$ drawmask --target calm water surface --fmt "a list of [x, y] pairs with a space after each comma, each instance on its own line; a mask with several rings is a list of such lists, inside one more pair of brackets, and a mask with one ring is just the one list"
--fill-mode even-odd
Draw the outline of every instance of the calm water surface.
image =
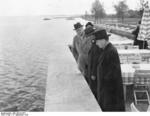
[[48, 27], [43, 20], [39, 17], [1, 17], [0, 20], [0, 88], [1, 86], [0, 93], [0, 111], [7, 110], [12, 110], [17, 111], [15, 110], [24, 111], [43, 111], [44, 109], [45, 95], [46, 89], [45, 91], [47, 73], [48, 65], [48, 58], [47, 56], [50, 51], [49, 47], [50, 45], [49, 37], [50, 38], [49, 34], [45, 34], [48, 32], [47, 26]]

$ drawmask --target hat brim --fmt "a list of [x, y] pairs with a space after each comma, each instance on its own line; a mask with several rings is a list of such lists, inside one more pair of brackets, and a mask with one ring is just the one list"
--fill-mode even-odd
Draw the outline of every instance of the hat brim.
[[[100, 31], [96, 29], [95, 30], [92, 34], [94, 35], [97, 31]], [[107, 34], [108, 37], [112, 35], [111, 34]]]
[[82, 24], [81, 27], [80, 27], [76, 29], [72, 29], [75, 30], [76, 30], [82, 27], [84, 26]]
[[100, 40], [106, 39], [104, 40], [110, 39], [108, 38], [112, 35], [111, 34], [107, 34], [107, 37], [106, 38], [96, 39], [95, 40], [95, 41]]

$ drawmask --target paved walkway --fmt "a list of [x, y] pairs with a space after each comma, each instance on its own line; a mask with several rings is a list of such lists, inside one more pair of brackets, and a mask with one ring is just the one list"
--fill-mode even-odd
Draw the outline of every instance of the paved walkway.
[[62, 49], [59, 49], [60, 51], [50, 55], [49, 60], [49, 65], [47, 83], [46, 93], [45, 106], [45, 111], [87, 111], [101, 111], [96, 101], [87, 84], [83, 77], [77, 69], [76, 63], [72, 55], [67, 46], [62, 46]]

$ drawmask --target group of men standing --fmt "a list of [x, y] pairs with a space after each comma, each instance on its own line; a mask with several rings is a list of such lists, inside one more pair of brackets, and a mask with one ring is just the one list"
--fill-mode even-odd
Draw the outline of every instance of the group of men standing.
[[73, 40], [73, 44], [72, 51], [75, 58], [77, 62], [78, 66], [79, 69], [85, 78], [93, 93], [102, 111], [125, 111], [125, 107], [123, 91], [123, 84], [121, 74], [120, 62], [118, 53], [116, 49], [109, 41], [109, 36], [106, 31], [105, 29], [97, 27], [90, 22], [87, 23], [84, 30], [83, 25], [82, 26], [79, 22], [75, 24], [74, 25], [74, 30], [76, 31], [76, 35]]

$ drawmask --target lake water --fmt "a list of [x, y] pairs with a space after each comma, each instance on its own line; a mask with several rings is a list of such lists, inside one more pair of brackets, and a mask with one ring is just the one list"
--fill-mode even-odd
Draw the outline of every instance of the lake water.
[[31, 111], [44, 111], [45, 93], [46, 79], [47, 75], [48, 63], [47, 53], [51, 51], [48, 49], [51, 43], [49, 43], [50, 36], [49, 35], [49, 30], [46, 28], [50, 26], [48, 25], [43, 21], [41, 17], [1, 17], [0, 20], [0, 88], [1, 86], [0, 93], [0, 111], [6, 110]]
[[[61, 19], [43, 20], [44, 17], [40, 16], [38, 17], [0, 17], [0, 88], [1, 86], [0, 93], [0, 111], [8, 110], [9, 111], [44, 111], [45, 98], [46, 88], [46, 82], [48, 66], [48, 56], [56, 55], [60, 53], [61, 46], [67, 46], [67, 44], [72, 43], [72, 39], [75, 33], [73, 30], [73, 24], [79, 21], [85, 25], [86, 21], [79, 19], [71, 20]], [[127, 39], [121, 38], [117, 36], [113, 35], [112, 38], [117, 41], [123, 41]]]

